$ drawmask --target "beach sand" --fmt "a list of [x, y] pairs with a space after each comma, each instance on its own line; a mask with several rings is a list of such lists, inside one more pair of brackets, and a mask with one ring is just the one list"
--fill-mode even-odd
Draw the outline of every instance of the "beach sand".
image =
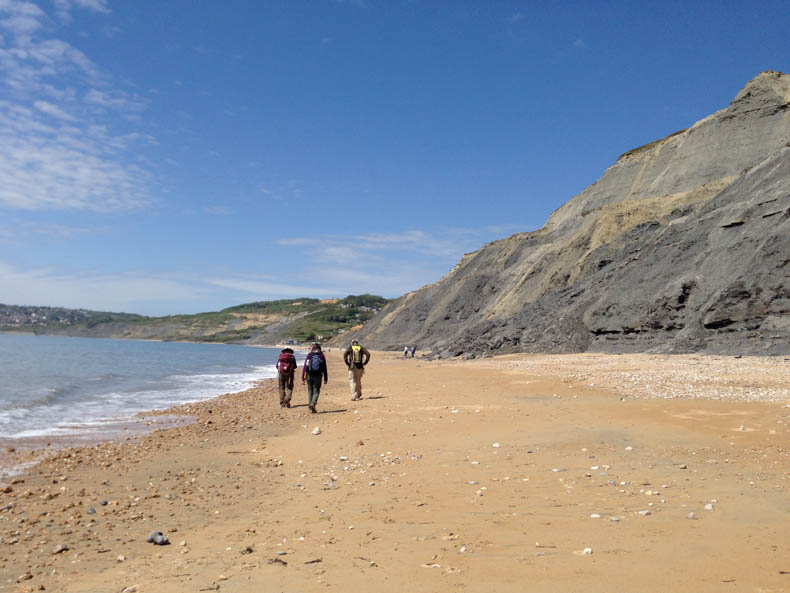
[[[429, 362], [376, 351], [364, 380], [365, 400], [350, 402], [347, 375], [337, 350], [329, 355], [330, 381], [322, 393], [317, 416], [307, 413], [305, 392], [298, 386], [291, 410], [280, 410], [273, 380], [254, 389], [174, 410], [197, 418], [195, 422], [122, 442], [51, 452], [46, 460], [0, 487], [0, 591], [126, 592], [273, 591], [448, 592], [452, 591], [611, 592], [790, 591], [790, 406], [790, 362], [783, 358], [621, 355], [511, 356], [468, 362]], [[160, 547], [145, 541], [151, 531], [163, 531], [172, 544]]]

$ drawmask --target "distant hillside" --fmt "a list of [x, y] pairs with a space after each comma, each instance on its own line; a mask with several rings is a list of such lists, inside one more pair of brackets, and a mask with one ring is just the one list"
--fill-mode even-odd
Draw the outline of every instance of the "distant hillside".
[[130, 314], [50, 307], [0, 305], [0, 331], [17, 331], [41, 334], [134, 339], [145, 339], [250, 344], [271, 344], [290, 340], [297, 343], [315, 340], [325, 340], [363, 324], [374, 316], [389, 301], [376, 295], [350, 295], [344, 298], [319, 300], [310, 298], [255, 302], [227, 308], [217, 312], [159, 317], [149, 317]]
[[684, 130], [623, 154], [598, 180], [553, 213], [543, 228], [493, 242], [466, 256], [440, 281], [395, 300], [357, 334], [368, 346], [393, 350], [412, 343], [445, 356], [473, 356], [514, 351], [541, 352], [685, 352], [786, 354], [790, 352], [790, 75], [764, 71], [747, 84], [727, 107]]

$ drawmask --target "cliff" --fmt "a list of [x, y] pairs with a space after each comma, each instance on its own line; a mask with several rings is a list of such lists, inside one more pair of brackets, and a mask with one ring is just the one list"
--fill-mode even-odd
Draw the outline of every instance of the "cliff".
[[446, 356], [473, 356], [503, 352], [572, 352], [585, 351], [634, 352], [788, 353], [790, 344], [790, 75], [765, 71], [750, 81], [728, 106], [686, 129], [621, 155], [598, 180], [553, 213], [543, 228], [491, 243], [466, 256], [440, 281], [393, 301], [357, 334], [369, 347], [392, 349], [412, 343]]

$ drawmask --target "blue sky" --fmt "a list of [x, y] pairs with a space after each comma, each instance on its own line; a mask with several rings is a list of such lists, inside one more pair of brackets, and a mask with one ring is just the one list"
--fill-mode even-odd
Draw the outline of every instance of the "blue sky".
[[569, 2], [565, 3], [366, 0], [113, 2], [105, 0], [0, 1], [0, 302], [75, 307], [154, 314], [207, 311], [256, 300], [305, 296], [327, 297], [368, 292], [394, 297], [441, 278], [463, 254], [511, 233], [539, 229], [551, 212], [595, 180], [623, 152], [683, 128], [724, 106], [762, 69], [790, 71], [787, 3], [766, 1], [757, 10], [742, 2]]

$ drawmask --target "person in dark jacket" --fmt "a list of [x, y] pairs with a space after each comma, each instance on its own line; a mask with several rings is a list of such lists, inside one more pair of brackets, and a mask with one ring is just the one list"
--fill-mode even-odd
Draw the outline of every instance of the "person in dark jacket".
[[358, 340], [353, 339], [350, 346], [344, 353], [344, 361], [349, 370], [349, 380], [351, 392], [351, 401], [362, 400], [362, 385], [361, 381], [364, 374], [364, 368], [370, 360], [370, 352], [362, 346], [360, 346]]
[[319, 396], [323, 377], [323, 384], [328, 383], [328, 375], [326, 359], [321, 349], [320, 344], [314, 343], [310, 352], [307, 356], [305, 360], [302, 372], [302, 383], [307, 385], [309, 399], [308, 406], [312, 414], [316, 412], [316, 406]]
[[290, 404], [293, 392], [294, 377], [297, 364], [292, 348], [286, 348], [282, 350], [276, 365], [278, 373], [278, 381], [280, 406], [290, 408]]

